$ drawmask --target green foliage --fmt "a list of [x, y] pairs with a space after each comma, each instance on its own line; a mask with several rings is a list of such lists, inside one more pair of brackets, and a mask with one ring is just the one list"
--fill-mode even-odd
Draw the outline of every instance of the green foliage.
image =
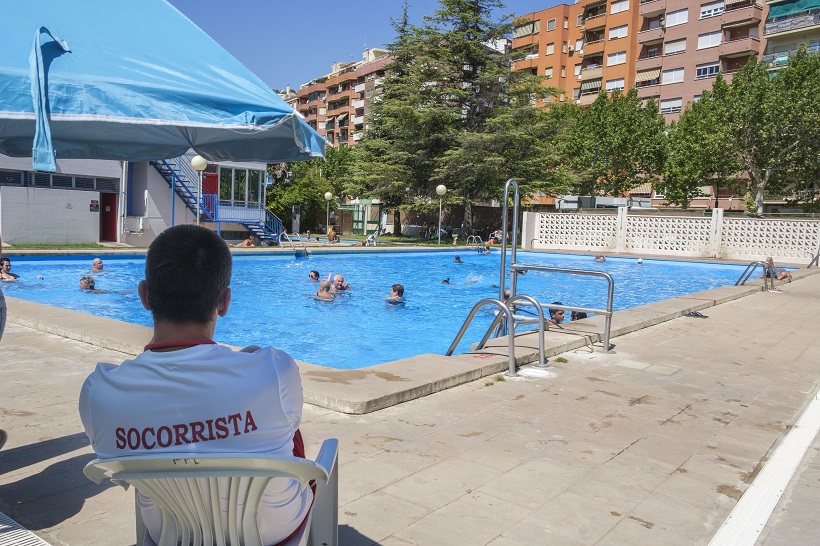
[[705, 91], [699, 101], [688, 105], [678, 122], [673, 124], [669, 130], [669, 152], [663, 178], [654, 184], [654, 189], [659, 193], [663, 194], [668, 202], [687, 208], [692, 198], [704, 195], [700, 187], [711, 186], [723, 187], [732, 181], [730, 176], [741, 169], [737, 155], [717, 152], [725, 148], [725, 143], [729, 138], [727, 112], [725, 105], [728, 86], [719, 74], [711, 91]]
[[594, 194], [621, 196], [631, 189], [643, 183], [654, 180], [662, 171], [666, 155], [666, 140], [664, 119], [659, 113], [657, 105], [651, 98], [644, 107], [634, 87], [624, 94], [617, 90], [610, 95], [602, 91], [589, 108], [569, 110], [565, 115], [574, 121], [564, 150], [564, 156], [571, 166], [584, 177], [589, 185], [577, 190], [587, 194]]

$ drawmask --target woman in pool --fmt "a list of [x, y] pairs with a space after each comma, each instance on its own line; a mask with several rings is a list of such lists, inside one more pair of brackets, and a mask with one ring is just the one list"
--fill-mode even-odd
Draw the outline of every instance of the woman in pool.
[[318, 291], [314, 295], [318, 300], [331, 301], [335, 299], [335, 295], [330, 292], [331, 285], [330, 281], [326, 280], [322, 280], [319, 284]]
[[309, 274], [309, 279], [311, 282], [315, 282], [319, 281], [320, 276], [319, 272], [315, 270], [311, 270]]

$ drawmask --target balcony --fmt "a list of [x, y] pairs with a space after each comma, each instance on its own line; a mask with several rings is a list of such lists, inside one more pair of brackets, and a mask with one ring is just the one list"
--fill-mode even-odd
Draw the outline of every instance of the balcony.
[[665, 12], [666, 10], [667, 0], [642, 0], [639, 5], [639, 16], [644, 17], [653, 17]]
[[640, 57], [636, 60], [636, 71], [642, 71], [651, 69], [660, 68], [663, 63], [661, 55], [656, 55], [652, 56], [648, 56]]
[[352, 101], [352, 105], [354, 109], [363, 109], [365, 105], [365, 101], [362, 99], [357, 99]]
[[578, 99], [578, 104], [583, 105], [581, 106], [586, 106], [591, 104], [597, 99], [600, 88], [599, 88], [593, 92], [586, 94], [582, 94], [579, 100]]
[[602, 78], [603, 74], [603, 67], [600, 65], [591, 65], [591, 66], [581, 70], [580, 81], [585, 81], [598, 78], [598, 79]]
[[642, 44], [659, 40], [663, 38], [665, 30], [662, 26], [657, 28], [639, 31], [638, 36], [638, 43]]
[[602, 38], [601, 40], [587, 42], [585, 41], [583, 49], [585, 56], [603, 52], [604, 50], [605, 42]]
[[820, 13], [804, 14], [789, 16], [778, 21], [767, 21], [764, 26], [764, 36], [769, 37], [776, 35], [783, 35], [793, 33], [805, 29], [820, 25]]
[[[796, 49], [787, 51], [763, 55], [762, 62], [767, 63], [770, 69], [776, 69], [787, 65], [789, 61], [790, 56], [796, 53]], [[810, 46], [808, 50], [816, 53], [820, 53], [820, 46]]]
[[354, 126], [360, 126], [364, 124], [364, 116], [354, 116], [352, 119]]
[[660, 92], [661, 88], [660, 85], [642, 85], [642, 86], [637, 87], [638, 98], [642, 99], [655, 98], [656, 101], [659, 102]]
[[363, 82], [358, 84], [354, 87], [354, 91], [357, 93], [360, 93], [365, 91], [365, 85], [367, 85]]
[[355, 142], [357, 142], [361, 140], [363, 136], [363, 133], [361, 132], [356, 132], [352, 134], [353, 140]]
[[728, 42], [721, 43], [719, 47], [719, 57], [734, 57], [747, 56], [750, 54], [757, 54], [760, 50], [760, 41], [756, 38], [750, 37], [746, 37]]
[[721, 23], [723, 28], [732, 28], [737, 24], [741, 23], [750, 25], [758, 23], [763, 17], [763, 12], [762, 7], [758, 4], [725, 11], [720, 17]]

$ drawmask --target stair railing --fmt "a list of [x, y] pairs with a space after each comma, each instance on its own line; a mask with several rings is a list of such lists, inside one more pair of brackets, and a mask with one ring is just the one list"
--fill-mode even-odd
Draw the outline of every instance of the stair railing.
[[[762, 266], [764, 272], [763, 277], [764, 289], [768, 290], [770, 289], [774, 290], [774, 277], [770, 277], [766, 275], [768, 263], [764, 261], [751, 261], [736, 282], [734, 286], [744, 285], [754, 272], [758, 266]], [[770, 282], [771, 286], [768, 286]]]

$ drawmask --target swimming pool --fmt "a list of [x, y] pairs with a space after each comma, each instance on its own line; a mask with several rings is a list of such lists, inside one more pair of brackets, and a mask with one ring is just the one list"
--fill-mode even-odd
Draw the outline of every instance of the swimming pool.
[[[292, 253], [234, 255], [233, 300], [228, 316], [219, 319], [215, 335], [217, 341], [235, 345], [269, 345], [285, 350], [299, 360], [334, 368], [355, 369], [425, 353], [445, 353], [473, 305], [480, 299], [498, 296], [499, 252], [488, 255], [462, 250], [437, 252], [377, 252], [312, 254], [308, 259], [296, 259]], [[78, 290], [79, 277], [90, 273], [91, 255], [79, 257], [12, 257], [12, 271], [20, 275], [19, 281], [2, 284], [6, 295], [148, 326], [152, 325], [150, 314], [142, 308], [136, 293], [136, 285], [143, 278], [144, 260], [142, 256], [104, 256], [105, 270], [95, 275], [96, 287], [106, 291], [95, 295]], [[597, 270], [610, 273], [615, 280], [614, 309], [623, 309], [734, 283], [745, 266], [645, 259], [642, 266], [635, 259], [613, 258], [598, 264], [589, 256], [538, 253], [518, 251], [518, 263]], [[518, 290], [544, 302], [561, 301], [569, 305], [606, 307], [606, 282], [601, 278], [568, 276], [551, 273], [531, 272], [519, 278]], [[333, 302], [318, 302], [311, 296], [317, 285], [308, 281], [309, 270], [316, 269], [324, 280], [331, 273], [342, 273], [353, 289]], [[481, 337], [493, 318], [493, 309], [487, 307], [475, 319], [455, 352], [464, 352]], [[404, 284], [406, 303], [398, 306], [385, 303], [393, 283]], [[457, 253], [465, 263], [453, 263]], [[441, 284], [448, 277], [451, 284]]]

